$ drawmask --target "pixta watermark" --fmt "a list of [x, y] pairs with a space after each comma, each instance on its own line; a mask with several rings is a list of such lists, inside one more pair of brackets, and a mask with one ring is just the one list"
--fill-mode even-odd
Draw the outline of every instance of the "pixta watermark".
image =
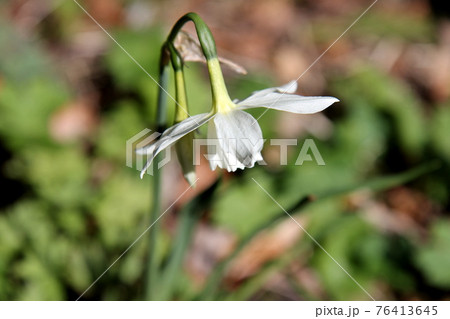
[[[318, 148], [313, 139], [306, 139], [302, 141], [295, 139], [264, 139], [257, 141], [251, 141], [247, 139], [203, 139], [198, 139], [193, 139], [193, 145], [192, 149], [194, 166], [200, 165], [202, 155], [208, 161], [212, 162], [216, 160], [215, 153], [220, 152], [231, 155], [227, 157], [231, 161], [237, 161], [236, 155], [242, 147], [249, 148], [257, 153], [261, 150], [263, 145], [270, 145], [279, 148], [279, 165], [283, 166], [288, 165], [288, 149], [291, 149], [291, 155], [294, 149], [298, 151], [294, 165], [302, 165], [306, 162], [314, 162], [320, 166], [326, 165]], [[157, 140], [161, 134], [146, 128], [135, 135], [126, 141], [126, 166], [141, 171], [152, 154], [140, 155], [136, 155], [136, 150], [144, 148]], [[162, 158], [158, 158], [158, 162], [150, 166], [146, 174], [153, 175], [154, 169], [159, 169], [170, 162], [172, 155], [171, 149], [166, 149]], [[257, 161], [258, 165], [266, 165], [268, 164], [262, 159]], [[245, 163], [246, 160], [251, 161], [251, 159], [240, 160]]]

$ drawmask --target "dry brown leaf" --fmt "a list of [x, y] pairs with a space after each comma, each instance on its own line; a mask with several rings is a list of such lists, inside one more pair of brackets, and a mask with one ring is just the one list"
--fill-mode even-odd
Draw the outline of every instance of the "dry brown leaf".
[[389, 191], [386, 196], [387, 202], [390, 207], [400, 214], [405, 215], [412, 219], [421, 225], [425, 225], [429, 223], [431, 219], [435, 216], [436, 208], [434, 204], [423, 194], [418, 191], [409, 188], [403, 187], [398, 187]]
[[[296, 243], [303, 233], [302, 229], [291, 219], [288, 218], [273, 229], [261, 232], [244, 248], [232, 262], [227, 272], [227, 278], [233, 282], [241, 280], [250, 276], [258, 271], [265, 263], [278, 257], [284, 253]], [[304, 228], [306, 222], [306, 218], [295, 218]]]

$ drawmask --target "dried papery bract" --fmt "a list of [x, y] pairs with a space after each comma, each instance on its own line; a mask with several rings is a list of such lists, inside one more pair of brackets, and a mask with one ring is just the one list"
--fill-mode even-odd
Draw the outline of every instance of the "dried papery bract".
[[[182, 58], [184, 62], [196, 62], [207, 63], [206, 59], [203, 54], [201, 46], [195, 38], [194, 38], [188, 33], [184, 31], [180, 31], [177, 36], [175, 40], [174, 45], [177, 50]], [[239, 74], [247, 75], [247, 70], [242, 66], [228, 59], [219, 56], [218, 58], [220, 63], [228, 67], [233, 71]]]

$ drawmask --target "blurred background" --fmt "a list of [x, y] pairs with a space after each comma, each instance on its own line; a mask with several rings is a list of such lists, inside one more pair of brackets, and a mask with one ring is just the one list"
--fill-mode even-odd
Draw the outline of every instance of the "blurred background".
[[[258, 181], [376, 300], [448, 300], [450, 296], [450, 222], [449, 218], [450, 156], [450, 9], [444, 1], [407, 0], [379, 1], [307, 72], [303, 72], [371, 5], [372, 1], [288, 0], [212, 1], [79, 0], [79, 2], [150, 75], [157, 77], [160, 46], [177, 18], [191, 10], [201, 14], [215, 36], [219, 54], [247, 68], [248, 75], [239, 75], [224, 66], [225, 78], [232, 98], [244, 98], [253, 91], [285, 83], [300, 76], [298, 94], [335, 96], [341, 101], [318, 115], [303, 116], [269, 110], [259, 121], [265, 138], [298, 138], [298, 146], [289, 146], [288, 166], [279, 165], [280, 148], [266, 143], [263, 154], [268, 165], [231, 173], [210, 171], [207, 162], [197, 168], [198, 186], [180, 198], [158, 222], [157, 257], [162, 275], [159, 299], [186, 300], [369, 300], [369, 296], [274, 203], [253, 180]], [[125, 165], [125, 141], [145, 128], [154, 128], [157, 88], [153, 80], [126, 55], [73, 0], [13, 0], [0, 2], [0, 168], [2, 191], [0, 203], [0, 300], [73, 300], [78, 298], [149, 225], [149, 211], [152, 201], [150, 175], [141, 180], [138, 171]], [[83, 297], [88, 300], [144, 300], [148, 237], [144, 235]], [[210, 110], [209, 80], [204, 65], [188, 62], [186, 70], [188, 95], [193, 114]], [[175, 159], [164, 169], [162, 209], [169, 207], [187, 188]], [[305, 138], [313, 138], [326, 164], [318, 167], [315, 161], [294, 165]], [[186, 226], [185, 216], [191, 216], [191, 226]], [[264, 110], [251, 110], [256, 118]], [[170, 115], [174, 104], [169, 100]]]

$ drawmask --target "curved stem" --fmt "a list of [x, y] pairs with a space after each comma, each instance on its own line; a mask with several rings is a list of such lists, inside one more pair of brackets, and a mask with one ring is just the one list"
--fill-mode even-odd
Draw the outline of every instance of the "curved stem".
[[209, 73], [212, 93], [214, 112], [223, 111], [225, 112], [233, 107], [234, 105], [229, 97], [228, 93], [218, 59], [215, 41], [209, 28], [197, 14], [191, 12], [181, 17], [176, 23], [172, 29], [168, 37], [167, 42], [169, 45], [173, 43], [178, 33], [186, 22], [192, 21], [194, 23], [199, 41], [203, 52], [206, 59]]
[[172, 29], [168, 37], [167, 42], [173, 43], [178, 33], [186, 22], [192, 21], [195, 25], [196, 30], [200, 43], [203, 52], [207, 60], [217, 58], [217, 54], [215, 42], [211, 32], [209, 28], [200, 17], [197, 13], [190, 12], [181, 17], [176, 23]]
[[[159, 77], [160, 88], [158, 98], [156, 121], [158, 131], [163, 131], [166, 125], [167, 119], [167, 113], [166, 109], [167, 99], [166, 93], [168, 85], [169, 73], [169, 64], [171, 59], [178, 82], [182, 84], [184, 91], [184, 76], [182, 71], [183, 61], [176, 51], [173, 46], [174, 41], [178, 33], [186, 22], [192, 21], [195, 25], [197, 34], [210, 71], [211, 84], [214, 100], [221, 94], [227, 93], [223, 82], [223, 78], [218, 62], [217, 53], [214, 39], [210, 30], [201, 18], [195, 13], [191, 12], [181, 17], [175, 24], [161, 50]], [[158, 298], [157, 290], [160, 278], [158, 261], [155, 252], [159, 229], [157, 222], [150, 230], [148, 249], [148, 260], [146, 278], [145, 299], [150, 300]], [[153, 183], [153, 202], [150, 217], [150, 223], [153, 223], [158, 217], [161, 207], [160, 201], [161, 185], [161, 170], [156, 167], [152, 181]], [[190, 218], [183, 221], [183, 227], [190, 228]], [[168, 275], [165, 276], [169, 282], [172, 280], [173, 271], [169, 271]], [[184, 95], [185, 99], [185, 92], [178, 90], [177, 95]], [[159, 154], [152, 163], [158, 163]], [[183, 251], [177, 255], [183, 252], [185, 248], [179, 247]]]

